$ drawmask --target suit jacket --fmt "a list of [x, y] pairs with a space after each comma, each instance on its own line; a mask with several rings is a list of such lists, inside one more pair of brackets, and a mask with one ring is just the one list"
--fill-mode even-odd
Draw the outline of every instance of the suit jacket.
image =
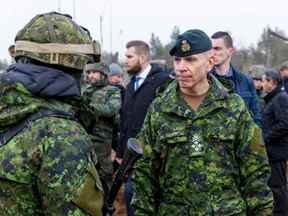
[[135, 77], [132, 78], [126, 89], [124, 98], [121, 109], [120, 132], [120, 138], [118, 143], [117, 156], [118, 157], [122, 158], [126, 149], [127, 142], [128, 138], [136, 136], [141, 129], [149, 106], [153, 100], [156, 96], [159, 88], [163, 87], [170, 80], [169, 73], [165, 71], [161, 68], [155, 64], [151, 64], [152, 67], [148, 75], [140, 87], [135, 91], [134, 88], [134, 81]]

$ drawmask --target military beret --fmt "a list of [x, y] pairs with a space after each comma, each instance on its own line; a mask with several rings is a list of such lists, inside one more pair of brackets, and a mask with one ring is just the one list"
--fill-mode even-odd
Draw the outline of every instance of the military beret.
[[85, 72], [93, 70], [91, 71], [97, 71], [101, 72], [106, 75], [108, 75], [110, 71], [109, 72], [109, 68], [106, 64], [102, 63], [90, 63], [92, 64], [87, 64], [85, 67]]
[[206, 33], [202, 31], [197, 29], [192, 29], [194, 30], [189, 30], [179, 35], [176, 40], [174, 47], [170, 50], [169, 54], [172, 56], [184, 57], [196, 54], [202, 53], [211, 49], [212, 47], [212, 43], [210, 39]]

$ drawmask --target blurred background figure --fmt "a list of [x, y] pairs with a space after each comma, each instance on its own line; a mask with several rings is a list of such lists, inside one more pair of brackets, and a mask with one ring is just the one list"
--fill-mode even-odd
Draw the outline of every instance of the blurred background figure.
[[108, 80], [109, 84], [114, 85], [119, 85], [123, 86], [123, 71], [120, 65], [116, 64], [117, 63], [113, 63], [109, 65], [109, 71], [110, 69], [108, 76]]
[[255, 86], [256, 90], [258, 96], [260, 96], [261, 92], [262, 94], [263, 87], [262, 82], [262, 78], [260, 77], [261, 78], [257, 77], [253, 77], [252, 80], [253, 78], [253, 82]]
[[215, 65], [212, 71], [213, 76], [214, 74], [225, 86], [224, 82], [230, 82], [233, 86], [234, 91], [242, 97], [247, 107], [251, 113], [254, 120], [258, 125], [261, 125], [261, 119], [260, 108], [258, 102], [255, 88], [252, 81], [250, 77], [236, 69], [231, 63], [231, 59], [235, 52], [235, 49], [233, 44], [233, 40], [231, 36], [228, 32], [222, 31], [218, 31], [211, 36], [212, 40], [214, 57], [214, 63]]
[[285, 216], [288, 215], [287, 207], [288, 205], [287, 176], [288, 145], [288, 96], [286, 92], [282, 87], [282, 83], [280, 75], [278, 71], [270, 69], [271, 70], [267, 70], [263, 76], [263, 90], [268, 94], [264, 97], [265, 103], [265, 107], [262, 115], [262, 119], [263, 133], [265, 144], [267, 149], [268, 157], [271, 167], [271, 176], [268, 183], [273, 193], [274, 201], [274, 215], [281, 215]]
[[264, 75], [266, 69], [264, 65], [253, 65], [249, 68], [248, 72], [252, 78], [253, 80], [254, 85], [256, 89], [257, 96], [258, 102], [260, 106], [261, 111], [263, 111], [264, 105], [265, 104], [264, 99], [265, 93], [263, 90], [262, 76]]
[[10, 45], [8, 49], [9, 54], [11, 58], [11, 64], [14, 64], [15, 62], [15, 45], [13, 44], [14, 45]]
[[[124, 81], [124, 73], [122, 68], [119, 64], [115, 63], [111, 63], [109, 66], [108, 80], [109, 84], [116, 87], [120, 90], [121, 96], [121, 103], [124, 99], [125, 92]], [[115, 201], [115, 210], [113, 215], [116, 216], [125, 216], [127, 215], [126, 204], [124, 197], [124, 186], [122, 186], [118, 193], [118, 194]], [[116, 121], [114, 121], [113, 130], [112, 145], [112, 149], [117, 149], [120, 135], [121, 122], [124, 122], [122, 121], [121, 108], [118, 113], [115, 117]], [[114, 162], [114, 171], [116, 171], [118, 167], [118, 163], [114, 160], [116, 157], [116, 152], [112, 151], [112, 159]]]
[[[112, 183], [113, 169], [112, 156], [112, 149], [113, 129], [114, 125], [118, 125], [119, 118], [117, 118], [121, 104], [121, 98], [120, 91], [116, 86], [109, 85], [108, 80], [109, 68], [106, 64], [100, 63], [94, 63], [92, 64], [87, 64], [85, 68], [86, 78], [88, 83], [85, 87], [82, 95], [85, 101], [93, 112], [92, 116], [87, 115], [86, 127], [93, 143], [93, 148], [97, 154], [98, 162], [98, 168], [103, 187], [105, 192], [105, 197], [108, 193]], [[87, 123], [90, 120], [88, 124]]]
[[281, 64], [283, 65], [281, 65], [279, 70], [282, 80], [284, 89], [285, 89], [287, 93], [288, 91], [288, 61], [285, 62]]
[[[124, 73], [122, 68], [119, 64], [113, 63], [109, 65], [108, 80], [109, 84], [113, 86], [118, 88], [120, 90], [121, 98], [121, 102], [124, 100], [125, 90], [123, 76], [124, 78]], [[118, 142], [120, 134], [121, 110], [119, 110], [119, 112], [116, 117], [117, 121], [115, 121], [115, 125], [113, 127], [112, 149], [117, 149], [118, 145]], [[116, 165], [115, 169], [117, 167]], [[116, 157], [116, 152], [115, 155]]]

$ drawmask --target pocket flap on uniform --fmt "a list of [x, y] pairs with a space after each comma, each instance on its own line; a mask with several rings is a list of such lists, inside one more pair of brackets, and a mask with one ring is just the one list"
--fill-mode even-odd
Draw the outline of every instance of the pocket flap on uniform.
[[162, 134], [159, 138], [160, 142], [173, 143], [178, 143], [187, 142], [188, 140], [187, 134], [183, 131], [173, 131], [173, 132]]

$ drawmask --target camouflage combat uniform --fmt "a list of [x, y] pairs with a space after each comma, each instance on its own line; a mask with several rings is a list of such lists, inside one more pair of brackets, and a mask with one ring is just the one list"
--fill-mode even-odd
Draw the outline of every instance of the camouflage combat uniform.
[[112, 182], [113, 168], [111, 158], [112, 145], [113, 127], [115, 121], [119, 121], [119, 111], [121, 104], [121, 98], [120, 89], [114, 86], [108, 85], [107, 79], [104, 79], [88, 85], [83, 93], [83, 97], [87, 98], [89, 105], [94, 112], [94, 116], [89, 118], [95, 118], [89, 130], [93, 144], [93, 147], [97, 153], [98, 160], [99, 166], [99, 173], [103, 182], [106, 186], [105, 191], [110, 187]]
[[[78, 205], [85, 209], [85, 205], [94, 208], [101, 207], [102, 204], [96, 201], [101, 199], [102, 189], [97, 172], [93, 163], [90, 158], [89, 154], [92, 145], [88, 135], [79, 123], [75, 121], [56, 117], [43, 117], [31, 123], [16, 136], [12, 138], [9, 142], [0, 147], [0, 215], [39, 215], [43, 214], [52, 215], [87, 215], [76, 206]], [[12, 126], [19, 123], [31, 114], [36, 113], [43, 108], [63, 111], [71, 113], [73, 109], [70, 105], [54, 100], [45, 100], [38, 98], [34, 98], [24, 86], [19, 83], [11, 85], [1, 82], [0, 85], [0, 105], [1, 109], [0, 116], [0, 129], [3, 131]]]
[[134, 207], [136, 216], [147, 215], [182, 215], [202, 216], [213, 215], [225, 216], [232, 215], [272, 215], [272, 195], [266, 183], [270, 171], [261, 137], [260, 129], [254, 123], [242, 99], [235, 94], [229, 92], [211, 75], [209, 79], [211, 84], [208, 94], [195, 113], [179, 95], [179, 89], [176, 82], [171, 83], [163, 94], [154, 101], [146, 117], [144, 127], [138, 137], [144, 148], [144, 157], [137, 164], [133, 178], [135, 190], [135, 196], [132, 202]]
[[[11, 65], [0, 77], [0, 207], [0, 215], [11, 216], [26, 215], [57, 215], [82, 216], [86, 215], [101, 216], [103, 203], [103, 189], [94, 164], [97, 157], [93, 152], [90, 137], [78, 121], [75, 114], [79, 109], [78, 99], [81, 95], [78, 81], [84, 66], [89, 62], [96, 61], [100, 52], [96, 50], [88, 31], [75, 23], [69, 16], [54, 12], [35, 16], [17, 35], [15, 40], [16, 48], [16, 64]], [[49, 111], [53, 115], [48, 115], [45, 111]]]

